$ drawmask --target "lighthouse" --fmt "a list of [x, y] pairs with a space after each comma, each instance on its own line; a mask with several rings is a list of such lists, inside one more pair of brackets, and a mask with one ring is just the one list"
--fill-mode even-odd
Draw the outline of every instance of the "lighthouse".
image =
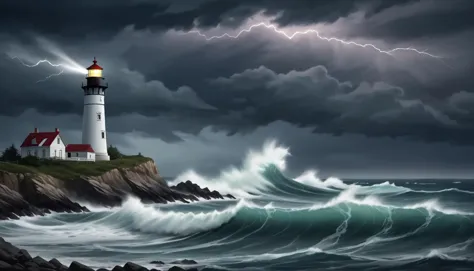
[[94, 56], [93, 65], [87, 68], [88, 73], [86, 78], [87, 82], [85, 86], [83, 82], [82, 88], [84, 92], [84, 106], [83, 115], [82, 138], [82, 144], [89, 144], [95, 152], [95, 157], [96, 161], [109, 161], [110, 158], [107, 152], [107, 139], [105, 113], [105, 90], [109, 87], [105, 82], [105, 78], [102, 76], [103, 68], [98, 65], [95, 57]]

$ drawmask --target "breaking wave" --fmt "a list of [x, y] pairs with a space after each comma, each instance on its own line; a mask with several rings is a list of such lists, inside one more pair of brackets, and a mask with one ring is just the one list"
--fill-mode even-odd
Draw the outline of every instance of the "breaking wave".
[[398, 195], [410, 193], [430, 194], [443, 193], [451, 193], [474, 194], [474, 191], [469, 191], [456, 188], [452, 188], [437, 190], [416, 190], [395, 184], [387, 181], [369, 186], [354, 184], [348, 184], [336, 177], [330, 177], [325, 180], [319, 178], [316, 170], [307, 170], [298, 177], [292, 178], [285, 176], [286, 160], [290, 154], [288, 147], [281, 146], [275, 141], [267, 141], [261, 150], [249, 150], [240, 167], [233, 166], [224, 170], [217, 176], [212, 177], [199, 175], [195, 170], [190, 170], [183, 173], [170, 182], [171, 186], [187, 180], [191, 180], [202, 187], [207, 187], [225, 194], [229, 193], [235, 195], [240, 198], [246, 198], [250, 199], [254, 198], [272, 196], [270, 195], [295, 197], [320, 195], [327, 194], [331, 195], [349, 189], [356, 189], [355, 194], [396, 194]]
[[[55, 243], [54, 258], [59, 253], [66, 259], [76, 260], [77, 255], [94, 255], [82, 261], [93, 261], [98, 253], [108, 261], [115, 256], [118, 263], [122, 263], [127, 257], [135, 262], [142, 258], [144, 266], [158, 254], [162, 260], [187, 257], [209, 266], [218, 266], [234, 270], [244, 270], [249, 266], [270, 270], [309, 270], [316, 265], [323, 269], [333, 267], [335, 262], [339, 262], [343, 270], [374, 270], [374, 263], [416, 270], [447, 265], [451, 268], [460, 261], [465, 265], [474, 265], [470, 258], [474, 251], [474, 214], [471, 210], [474, 191], [466, 190], [460, 185], [456, 188], [434, 185], [422, 189], [394, 182], [383, 182], [364, 185], [335, 178], [320, 179], [315, 170], [309, 170], [294, 178], [285, 175], [286, 163], [289, 153], [289, 149], [271, 141], [266, 143], [260, 151], [249, 151], [241, 166], [228, 168], [215, 177], [202, 176], [193, 170], [183, 173], [169, 184], [175, 184], [189, 179], [201, 186], [238, 196], [239, 200], [205, 201], [189, 204], [146, 205], [134, 198], [129, 198], [119, 207], [109, 209], [98, 206], [88, 206], [92, 212], [76, 214], [53, 214], [42, 217], [24, 218], [0, 223], [0, 234], [16, 244], [30, 246], [29, 250], [47, 253], [51, 243]], [[83, 249], [93, 243], [93, 249]], [[96, 267], [104, 267], [99, 262]]]

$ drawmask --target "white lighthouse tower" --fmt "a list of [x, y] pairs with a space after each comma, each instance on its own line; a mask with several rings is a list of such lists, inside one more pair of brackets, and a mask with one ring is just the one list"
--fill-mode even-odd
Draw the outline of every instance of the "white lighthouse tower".
[[107, 152], [107, 138], [105, 118], [105, 90], [109, 87], [105, 82], [105, 78], [102, 77], [103, 68], [98, 65], [94, 56], [93, 65], [87, 68], [88, 72], [86, 85], [82, 84], [82, 88], [84, 91], [84, 108], [83, 115], [82, 138], [82, 144], [90, 144], [95, 152], [96, 161], [109, 161], [110, 158]]

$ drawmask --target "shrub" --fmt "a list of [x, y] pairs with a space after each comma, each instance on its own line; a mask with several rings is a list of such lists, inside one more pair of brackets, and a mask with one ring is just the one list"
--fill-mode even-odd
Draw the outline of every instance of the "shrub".
[[12, 143], [12, 145], [4, 150], [0, 158], [1, 161], [10, 162], [16, 162], [20, 160], [21, 159], [21, 155], [19, 153], [18, 149]]
[[27, 156], [25, 157], [20, 159], [19, 163], [23, 165], [38, 167], [42, 164], [41, 163], [40, 159], [35, 156]]
[[110, 157], [111, 160], [114, 160], [119, 159], [123, 157], [123, 154], [115, 147], [111, 145], [108, 148], [108, 153]]

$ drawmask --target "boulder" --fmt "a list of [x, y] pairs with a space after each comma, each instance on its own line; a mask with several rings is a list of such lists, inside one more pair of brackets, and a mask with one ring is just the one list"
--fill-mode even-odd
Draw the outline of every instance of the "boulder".
[[0, 249], [0, 261], [2, 261], [11, 265], [17, 264], [18, 260], [14, 258], [14, 256], [6, 251]]
[[142, 266], [131, 262], [127, 262], [124, 266], [125, 271], [149, 271], [148, 269]]
[[25, 263], [32, 260], [32, 258], [29, 253], [25, 250], [21, 248], [19, 252], [15, 254], [15, 257], [19, 262], [24, 263]]
[[70, 265], [68, 270], [71, 271], [94, 271], [93, 269], [87, 266], [75, 261], [73, 261]]
[[56, 269], [56, 267], [55, 266], [44, 259], [38, 256], [35, 257], [31, 260], [37, 265], [42, 268]]
[[39, 265], [36, 263], [32, 261], [30, 261], [25, 263], [24, 264], [25, 268], [28, 270], [34, 270], [39, 269]]
[[116, 266], [111, 270], [114, 271], [124, 271], [126, 270], [122, 267], [120, 266]]
[[25, 266], [19, 263], [17, 263], [14, 265], [13, 266], [14, 269], [23, 270], [25, 269]]
[[11, 267], [13, 266], [8, 263], [0, 260], [0, 270], [7, 270], [13, 268]]
[[48, 262], [55, 266], [56, 269], [61, 269], [59, 270], [66, 269], [67, 269], [67, 266], [64, 265], [55, 258], [52, 259]]

